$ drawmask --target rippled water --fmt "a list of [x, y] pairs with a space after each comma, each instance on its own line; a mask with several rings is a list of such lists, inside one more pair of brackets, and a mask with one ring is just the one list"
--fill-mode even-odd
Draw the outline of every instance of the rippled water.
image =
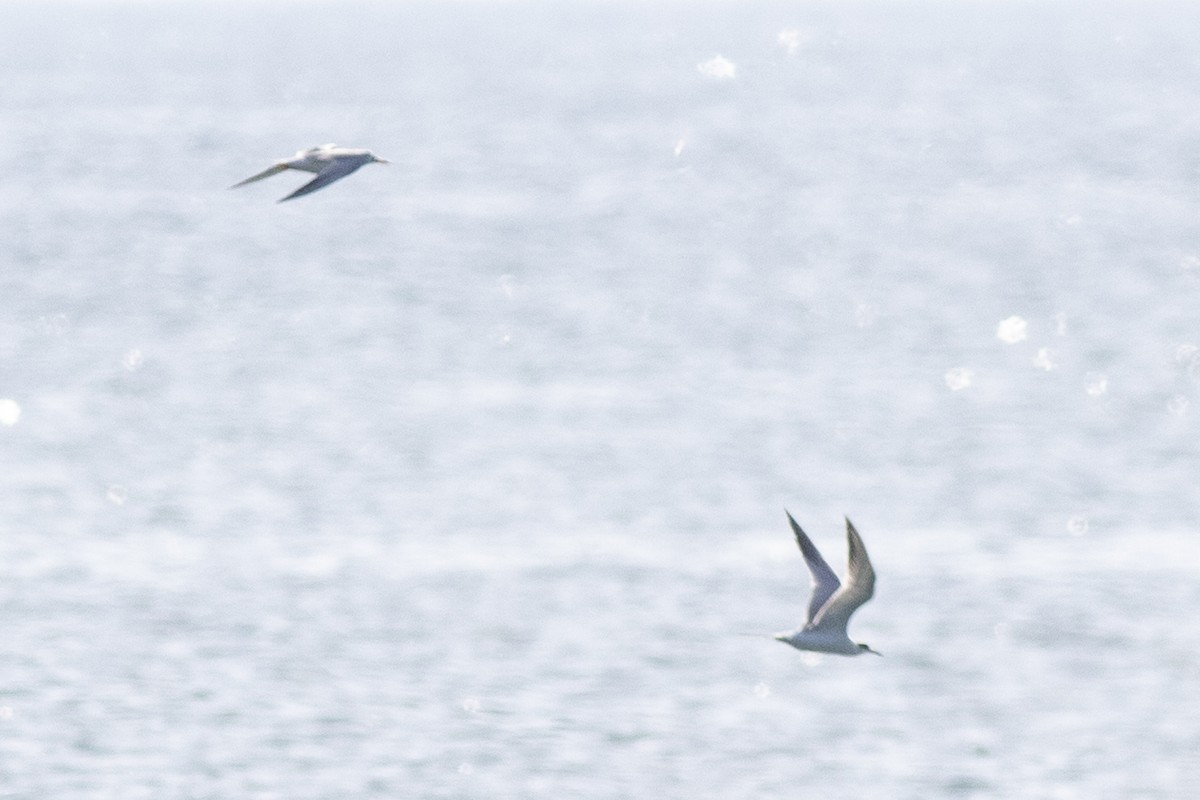
[[[1197, 410], [1200, 363], [1196, 11], [1185, 7], [897, 3], [828, 5], [230, 5], [18, 4], [0, 27], [0, 221], [0, 798], [634, 797], [1182, 797], [1200, 787], [1200, 674]], [[782, 513], [789, 507], [837, 568], [845, 561], [841, 514], [855, 519], [879, 572], [878, 593], [851, 628], [886, 658], [816, 657], [740, 633], [788, 629], [803, 611], [806, 577]], [[389, 158], [309, 198], [274, 204], [305, 179], [285, 175], [228, 193], [226, 187], [298, 149], [332, 140]]]

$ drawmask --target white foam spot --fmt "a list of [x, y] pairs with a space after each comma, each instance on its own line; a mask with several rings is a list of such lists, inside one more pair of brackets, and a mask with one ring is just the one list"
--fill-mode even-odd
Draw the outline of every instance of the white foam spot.
[[21, 415], [21, 407], [16, 401], [6, 398], [0, 398], [0, 425], [7, 427], [12, 427], [18, 422]]
[[1075, 536], [1082, 536], [1088, 532], [1089, 525], [1089, 521], [1087, 517], [1080, 515], [1074, 515], [1069, 517], [1066, 523], [1066, 529], [1069, 534]]
[[965, 368], [954, 368], [945, 372], [944, 379], [947, 386], [951, 391], [958, 391], [970, 387], [973, 381], [974, 375], [972, 370]]
[[1184, 417], [1187, 413], [1190, 406], [1190, 402], [1188, 398], [1182, 395], [1176, 395], [1167, 403], [1167, 409], [1170, 414], [1178, 418]]
[[720, 55], [718, 55], [697, 65], [698, 71], [705, 76], [714, 79], [733, 79], [736, 75], [736, 65], [728, 59]]
[[1053, 359], [1051, 349], [1043, 347], [1039, 349], [1032, 362], [1035, 367], [1048, 371], [1054, 370], [1058, 365]]
[[515, 279], [513, 275], [509, 274], [505, 274], [500, 276], [497, 283], [501, 290], [507, 298], [513, 298], [515, 291]]
[[1000, 322], [997, 328], [996, 336], [1004, 342], [1012, 344], [1025, 340], [1027, 337], [1027, 321], [1019, 316], [1012, 316]]
[[1085, 390], [1089, 396], [1096, 397], [1100, 396], [1106, 393], [1108, 389], [1108, 379], [1104, 374], [1092, 372], [1087, 375], [1085, 381]]
[[124, 356], [122, 360], [122, 364], [127, 371], [134, 371], [140, 367], [144, 361], [144, 357], [141, 351], [135, 348], [128, 351]]
[[473, 765], [463, 762], [458, 765], [457, 769], [458, 775], [468, 776], [473, 775], [474, 771]]
[[1057, 335], [1062, 336], [1066, 335], [1067, 332], [1068, 318], [1065, 313], [1057, 313], [1054, 318], [1056, 323], [1056, 331]]
[[770, 696], [771, 690], [768, 684], [760, 681], [753, 688], [753, 692], [755, 696], [761, 699], [764, 699]]
[[676, 141], [673, 147], [673, 152], [674, 156], [678, 158], [682, 153], [685, 149], [686, 143], [685, 139], [679, 137]]
[[481, 709], [482, 705], [479, 699], [474, 697], [466, 697], [461, 702], [461, 706], [463, 710], [469, 713], [478, 713]]

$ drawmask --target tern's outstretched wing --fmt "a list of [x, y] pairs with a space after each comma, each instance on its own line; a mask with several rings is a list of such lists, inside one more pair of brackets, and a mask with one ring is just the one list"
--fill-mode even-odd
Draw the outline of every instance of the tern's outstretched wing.
[[312, 180], [277, 202], [281, 202], [305, 195], [320, 189], [356, 171], [365, 162], [346, 159], [333, 162]]
[[229, 188], [235, 188], [270, 177], [290, 168], [285, 163], [278, 163], [264, 171], [239, 182]]
[[849, 551], [847, 580], [845, 584], [818, 612], [812, 624], [814, 628], [845, 631], [851, 615], [872, 597], [875, 583], [875, 574], [860, 536], [847, 517], [846, 522]]
[[811, 624], [821, 609], [841, 585], [836, 575], [824, 560], [815, 546], [789, 513], [784, 510], [803, 556], [812, 575], [812, 592], [806, 618], [806, 624]]

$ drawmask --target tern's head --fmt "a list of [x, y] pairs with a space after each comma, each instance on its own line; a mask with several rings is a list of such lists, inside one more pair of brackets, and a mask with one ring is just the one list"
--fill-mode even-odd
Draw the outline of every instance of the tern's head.
[[859, 643], [858, 646], [860, 653], [871, 653], [882, 657], [882, 653], [881, 653], [870, 648], [867, 644], [863, 643]]

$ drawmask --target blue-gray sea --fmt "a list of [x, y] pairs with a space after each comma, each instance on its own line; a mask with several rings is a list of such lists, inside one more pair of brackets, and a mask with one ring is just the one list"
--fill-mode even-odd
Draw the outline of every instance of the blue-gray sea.
[[[356, 800], [360, 798], [1080, 798], [1186, 798], [1200, 790], [1200, 8], [1188, 5], [984, 2], [690, 3], [21, 2], [5, 5], [0, 41], [0, 799]], [[876, 594], [849, 629], [884, 658], [806, 655], [762, 636], [800, 623], [809, 579], [783, 515], [788, 508], [840, 572], [846, 560], [843, 514], [860, 529], [878, 574]], [[292, 172], [231, 191], [227, 187], [300, 149], [328, 142], [370, 148], [387, 160], [294, 202], [275, 202], [311, 176]]]

